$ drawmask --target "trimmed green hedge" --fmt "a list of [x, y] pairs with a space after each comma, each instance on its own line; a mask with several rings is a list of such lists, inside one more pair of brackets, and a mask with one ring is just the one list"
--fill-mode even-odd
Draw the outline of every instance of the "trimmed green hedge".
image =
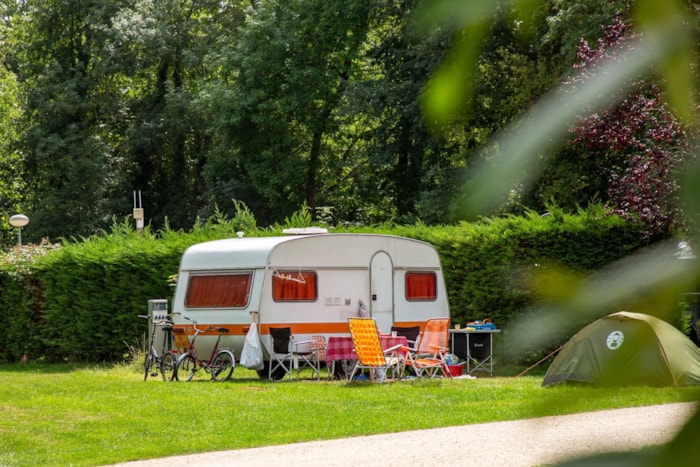
[[[24, 353], [30, 358], [50, 361], [95, 362], [121, 360], [127, 351], [127, 345], [138, 345], [144, 336], [145, 322], [135, 316], [146, 313], [147, 299], [172, 297], [172, 278], [177, 272], [181, 255], [188, 246], [204, 241], [235, 236], [236, 230], [244, 229], [247, 236], [276, 235], [282, 228], [258, 229], [248, 220], [237, 219], [230, 221], [220, 219], [196, 226], [191, 232], [136, 233], [126, 225], [117, 226], [107, 235], [65, 243], [56, 249], [43, 250], [28, 258], [5, 259], [0, 267], [0, 326], [4, 345], [0, 353], [1, 361], [18, 361]], [[581, 274], [593, 271], [646, 245], [642, 229], [620, 219], [593, 210], [572, 215], [556, 213], [544, 218], [536, 215], [491, 219], [471, 224], [435, 227], [422, 226], [346, 229], [342, 231], [382, 233], [409, 237], [429, 242], [437, 248], [441, 256], [454, 323], [490, 317], [500, 328], [536, 301], [532, 286], [538, 270], [557, 266]], [[602, 315], [617, 310], [601, 310]], [[292, 219], [295, 224], [307, 219]]]
[[[422, 239], [434, 245], [440, 253], [447, 283], [453, 321], [464, 322], [471, 320], [489, 318], [496, 322], [505, 323], [531, 305], [535, 298], [532, 291], [538, 285], [534, 282], [536, 275], [543, 275], [541, 270], [560, 268], [570, 274], [585, 275], [625, 256], [647, 244], [641, 229], [617, 217], [600, 216], [589, 213], [580, 213], [576, 215], [554, 215], [543, 218], [539, 216], [497, 218], [478, 223], [432, 229], [418, 229], [415, 236], [410, 228], [401, 234]], [[543, 291], [555, 295], [558, 291]]]

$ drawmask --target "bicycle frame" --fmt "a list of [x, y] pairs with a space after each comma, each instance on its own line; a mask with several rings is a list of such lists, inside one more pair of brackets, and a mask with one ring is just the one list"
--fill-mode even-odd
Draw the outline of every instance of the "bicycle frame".
[[210, 363], [214, 358], [218, 351], [220, 342], [222, 336], [222, 332], [219, 332], [217, 339], [213, 348], [210, 356], [208, 360], [200, 360], [195, 346], [195, 342], [198, 335], [202, 332], [210, 331], [215, 328], [209, 327], [205, 329], [198, 329], [195, 322], [193, 326], [195, 333], [192, 339], [191, 339], [188, 351], [194, 358], [197, 364], [198, 365], [206, 369], [209, 368]]
[[[164, 381], [171, 381], [174, 375], [175, 357], [168, 347], [173, 322], [169, 320], [160, 320], [155, 323], [150, 315], [137, 315], [140, 317], [148, 320], [152, 325], [152, 329], [149, 341], [149, 348], [147, 349], [144, 364], [144, 381], [150, 376], [157, 376], [159, 370]], [[162, 347], [160, 354], [156, 348], [155, 338], [157, 326], [163, 326], [165, 334]]]
[[[222, 335], [229, 331], [225, 328], [214, 328], [210, 326], [204, 329], [197, 327], [197, 323], [190, 318], [184, 317], [193, 322], [194, 334], [188, 345], [187, 350], [178, 358], [174, 376], [176, 380], [180, 380], [179, 371], [181, 370], [188, 375], [185, 380], [190, 381], [199, 369], [204, 369], [207, 373], [211, 374], [212, 379], [216, 381], [224, 381], [230, 378], [235, 366], [235, 357], [230, 350], [220, 348], [220, 344]], [[199, 334], [214, 329], [218, 332], [218, 336], [212, 349], [211, 354], [208, 360], [204, 360], [200, 359], [196, 347], [196, 341]]]

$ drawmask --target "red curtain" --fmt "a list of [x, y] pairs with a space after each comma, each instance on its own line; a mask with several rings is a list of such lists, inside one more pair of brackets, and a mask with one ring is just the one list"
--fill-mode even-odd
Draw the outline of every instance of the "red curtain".
[[431, 272], [411, 272], [406, 274], [405, 279], [405, 294], [407, 300], [432, 300], [436, 299], [436, 274]]
[[317, 299], [316, 281], [317, 277], [315, 272], [302, 272], [296, 271], [292, 272], [286, 271], [278, 271], [272, 274], [273, 282], [273, 299], [276, 301], [312, 301]]
[[194, 308], [223, 307], [245, 307], [248, 302], [252, 273], [246, 274], [224, 275], [198, 275], [190, 276], [185, 303], [185, 307]]

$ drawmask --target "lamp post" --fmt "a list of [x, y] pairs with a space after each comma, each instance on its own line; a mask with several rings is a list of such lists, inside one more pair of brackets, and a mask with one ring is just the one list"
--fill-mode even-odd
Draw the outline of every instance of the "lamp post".
[[29, 218], [23, 214], [17, 214], [10, 217], [9, 221], [11, 225], [18, 228], [18, 244], [21, 248], [22, 244], [22, 240], [21, 233], [22, 227], [26, 226], [29, 222]]

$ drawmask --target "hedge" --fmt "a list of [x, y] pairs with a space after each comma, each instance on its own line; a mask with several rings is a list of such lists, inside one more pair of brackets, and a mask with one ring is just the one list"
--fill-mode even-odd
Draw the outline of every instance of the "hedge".
[[[17, 361], [24, 355], [33, 360], [81, 362], [113, 362], [124, 358], [128, 345], [138, 346], [144, 337], [145, 323], [136, 316], [145, 313], [148, 299], [172, 297], [172, 280], [177, 271], [181, 255], [188, 246], [204, 241], [235, 236], [237, 230], [244, 229], [247, 236], [281, 234], [281, 227], [259, 229], [247, 218], [231, 220], [218, 219], [199, 224], [189, 232], [164, 231], [136, 233], [126, 224], [115, 226], [109, 234], [64, 242], [58, 248], [37, 248], [38, 253], [25, 257], [6, 255], [0, 265], [0, 325], [4, 345], [0, 353], [0, 361]], [[560, 268], [574, 274], [586, 274], [647, 245], [642, 228], [618, 218], [604, 215], [597, 209], [570, 215], [556, 212], [544, 218], [534, 214], [491, 219], [451, 226], [410, 226], [366, 228], [337, 228], [336, 231], [384, 233], [419, 239], [433, 244], [440, 253], [447, 286], [453, 322], [490, 318], [507, 332], [507, 322], [541, 299], [532, 286], [538, 270]], [[310, 220], [295, 218], [287, 221], [297, 226]], [[618, 310], [600, 310], [602, 315]]]

